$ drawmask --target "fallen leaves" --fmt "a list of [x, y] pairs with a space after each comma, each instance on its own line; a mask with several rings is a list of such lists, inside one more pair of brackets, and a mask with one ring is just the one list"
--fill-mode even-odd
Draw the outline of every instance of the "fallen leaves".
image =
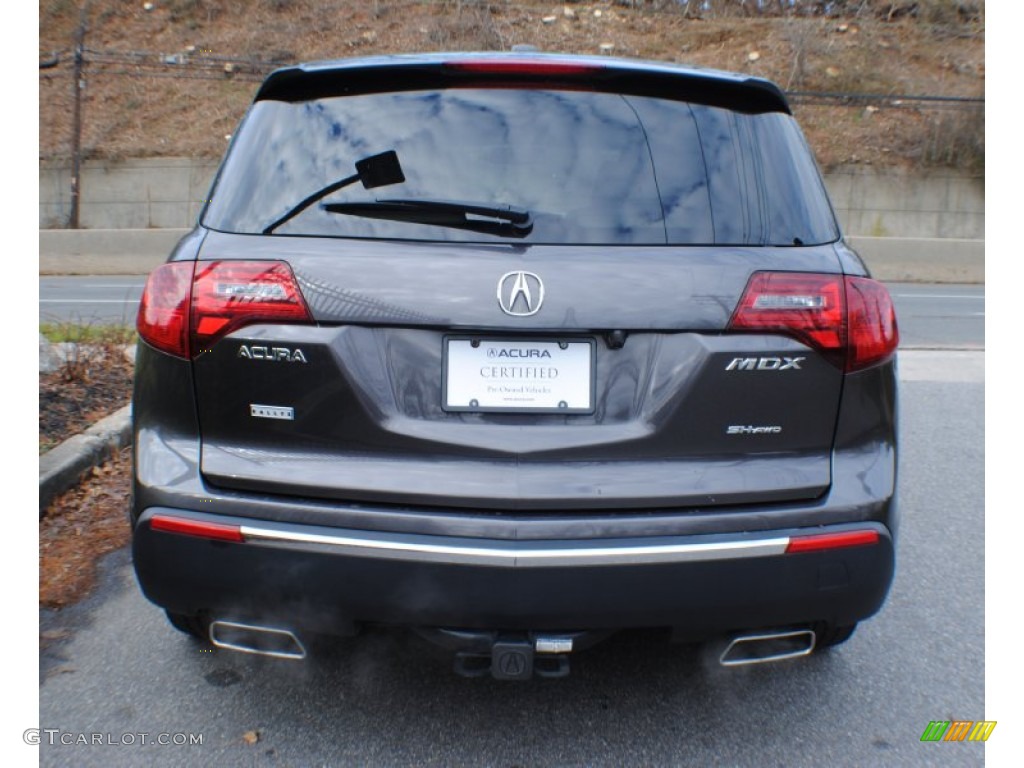
[[95, 581], [97, 560], [104, 555], [126, 545], [130, 539], [130, 529], [127, 519], [127, 513], [130, 489], [130, 449], [125, 448], [102, 466], [95, 469], [83, 483], [57, 498], [49, 508], [39, 525], [39, 598], [41, 606], [58, 609], [77, 601], [91, 589]]

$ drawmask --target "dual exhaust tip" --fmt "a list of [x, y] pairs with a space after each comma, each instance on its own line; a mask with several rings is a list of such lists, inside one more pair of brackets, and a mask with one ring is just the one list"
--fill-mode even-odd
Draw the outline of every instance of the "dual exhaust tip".
[[[753, 633], [733, 637], [719, 657], [719, 664], [724, 667], [733, 667], [781, 661], [810, 655], [815, 648], [816, 634], [812, 629], [800, 630], [774, 631]], [[282, 659], [302, 660], [306, 658], [307, 650], [297, 636], [290, 630], [216, 619], [209, 624], [209, 638], [214, 647]], [[506, 675], [514, 678], [518, 675]]]

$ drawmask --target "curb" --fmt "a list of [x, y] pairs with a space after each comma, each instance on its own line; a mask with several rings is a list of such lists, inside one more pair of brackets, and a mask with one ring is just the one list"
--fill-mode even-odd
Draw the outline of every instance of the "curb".
[[94, 467], [99, 465], [117, 450], [127, 445], [131, 438], [131, 403], [94, 424], [82, 433], [72, 436], [40, 457], [39, 470], [39, 514], [42, 519], [48, 506], [57, 496], [73, 487]]

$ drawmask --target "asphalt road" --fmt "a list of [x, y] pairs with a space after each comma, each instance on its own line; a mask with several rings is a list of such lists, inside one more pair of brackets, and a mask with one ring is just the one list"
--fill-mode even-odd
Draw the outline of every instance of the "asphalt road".
[[985, 294], [984, 285], [888, 283], [896, 308], [902, 348], [954, 349], [984, 349]]
[[[903, 348], [952, 348], [979, 349], [984, 347], [984, 285], [948, 285], [889, 283], [889, 288], [895, 300]], [[40, 322], [75, 322], [99, 324], [121, 323], [133, 324], [145, 280], [143, 276], [91, 276], [40, 277]]]
[[[319, 766], [731, 765], [748, 766], [983, 765], [981, 744], [922, 743], [919, 738], [930, 720], [984, 718], [984, 530], [983, 459], [984, 357], [982, 352], [912, 351], [900, 353], [902, 453], [900, 492], [902, 516], [896, 581], [886, 606], [843, 646], [809, 659], [737, 670], [722, 670], [703, 653], [638, 637], [619, 637], [573, 658], [573, 675], [563, 680], [511, 683], [455, 678], [445, 656], [408, 634], [373, 633], [358, 637], [321, 658], [305, 662], [267, 660], [221, 651], [210, 652], [167, 626], [160, 611], [140, 597], [125, 549], [106, 559], [100, 587], [89, 600], [60, 614], [43, 613], [40, 628], [70, 634], [41, 653], [40, 728], [58, 729], [71, 742], [83, 734], [116, 744], [65, 745], [42, 742], [39, 761], [44, 766], [215, 765], [232, 766]], [[202, 734], [202, 746], [141, 746], [141, 734]], [[245, 739], [247, 732], [259, 733], [254, 744]]]
[[134, 324], [139, 301], [146, 281], [145, 276], [40, 276], [39, 281], [39, 301], [40, 323], [53, 322], [71, 322], [83, 324]]

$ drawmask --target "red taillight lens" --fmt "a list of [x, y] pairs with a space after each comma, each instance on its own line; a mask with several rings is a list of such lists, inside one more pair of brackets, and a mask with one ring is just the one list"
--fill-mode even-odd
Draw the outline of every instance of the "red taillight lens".
[[140, 337], [147, 343], [160, 350], [179, 357], [187, 358], [189, 354], [189, 308], [195, 262], [172, 262], [158, 267], [149, 276], [140, 302], [136, 325]]
[[182, 358], [194, 357], [210, 349], [217, 339], [245, 325], [259, 322], [292, 323], [313, 322], [291, 268], [281, 261], [223, 261], [219, 262], [176, 262], [163, 265], [150, 274], [141, 300], [137, 320], [137, 328], [141, 338], [156, 348]]
[[840, 358], [845, 344], [845, 305], [841, 275], [827, 275], [759, 272], [752, 275], [729, 324], [730, 330], [750, 330], [775, 332], [793, 337], [834, 359]]
[[848, 313], [849, 352], [847, 362], [847, 371], [865, 368], [888, 359], [897, 349], [899, 339], [894, 307], [887, 289], [878, 282], [866, 278], [846, 277], [846, 294]]
[[284, 323], [311, 323], [312, 319], [290, 267], [282, 262], [256, 261], [197, 262], [192, 294], [192, 306], [191, 319], [193, 356], [208, 351], [219, 338], [243, 326], [259, 322]]
[[729, 330], [769, 332], [790, 336], [816, 349], [827, 359], [849, 373], [885, 361], [895, 352], [898, 342], [894, 309], [888, 291], [878, 282], [865, 278], [825, 274], [758, 272], [753, 274], [728, 326]]

